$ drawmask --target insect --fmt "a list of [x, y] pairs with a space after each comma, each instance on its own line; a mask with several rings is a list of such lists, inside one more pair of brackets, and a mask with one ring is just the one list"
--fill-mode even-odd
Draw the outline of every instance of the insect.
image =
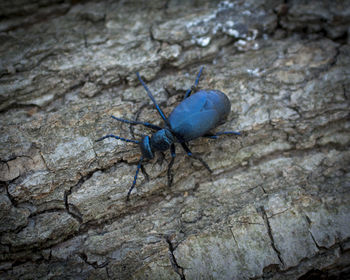
[[138, 144], [142, 154], [138, 163], [133, 182], [127, 194], [127, 202], [130, 198], [130, 195], [136, 184], [138, 174], [144, 159], [153, 159], [155, 151], [165, 151], [170, 149], [171, 156], [171, 160], [168, 166], [167, 176], [168, 178], [168, 186], [171, 186], [173, 176], [171, 172], [175, 157], [175, 143], [179, 143], [187, 154], [189, 156], [200, 161], [205, 168], [210, 172], [212, 171], [204, 160], [191, 152], [187, 145], [188, 142], [200, 137], [206, 137], [214, 139], [221, 135], [242, 135], [238, 132], [234, 131], [225, 131], [213, 133], [209, 132], [219, 125], [224, 123], [230, 111], [231, 105], [228, 98], [223, 92], [216, 90], [208, 90], [210, 89], [196, 91], [203, 68], [201, 67], [195, 81], [194, 85], [186, 91], [185, 95], [181, 103], [179, 103], [167, 118], [164, 113], [157, 103], [153, 95], [137, 71], [136, 75], [149, 96], [165, 124], [163, 128], [147, 122], [135, 121], [128, 120], [111, 116], [115, 120], [133, 125], [142, 125], [156, 131], [150, 136], [144, 136], [140, 141], [132, 139], [128, 139], [111, 134], [106, 135], [95, 141], [101, 141], [107, 138], [113, 138], [127, 142]]

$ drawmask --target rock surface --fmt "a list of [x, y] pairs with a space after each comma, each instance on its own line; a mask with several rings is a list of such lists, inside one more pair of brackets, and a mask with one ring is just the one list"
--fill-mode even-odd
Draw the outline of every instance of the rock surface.
[[[317, 279], [321, 277], [350, 278], [350, 131], [349, 110], [350, 88], [349, 1], [282, 1], [276, 0], [242, 1], [116, 1], [35, 1], [24, 0], [0, 3], [1, 58], [0, 69], [0, 139], [0, 232], [0, 279]], [[193, 83], [200, 66], [205, 66], [199, 87], [222, 90], [233, 104], [227, 122], [217, 129], [242, 131], [242, 137], [224, 136], [217, 140], [198, 139], [190, 143], [191, 150], [201, 156], [214, 172], [210, 174], [198, 161], [189, 159], [178, 144], [172, 188], [167, 187], [167, 164], [172, 156], [167, 152], [144, 164], [129, 203], [125, 198], [134, 176], [140, 152], [136, 145], [112, 139], [95, 142], [101, 136], [111, 133], [127, 138], [139, 139], [150, 131], [143, 127], [133, 127], [111, 119], [109, 115], [163, 124], [136, 77], [136, 70], [142, 75], [166, 114], [170, 113]]]

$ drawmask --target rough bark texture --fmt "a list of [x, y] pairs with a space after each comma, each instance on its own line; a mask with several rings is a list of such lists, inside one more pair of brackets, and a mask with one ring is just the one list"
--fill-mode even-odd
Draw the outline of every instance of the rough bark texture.
[[[349, 1], [284, 1], [280, 0], [220, 1], [75, 1], [22, 0], [1, 2], [0, 41], [1, 176], [0, 211], [0, 279], [309, 279], [350, 277], [350, 132], [349, 109], [350, 88]], [[134, 73], [139, 70], [167, 115], [181, 100], [184, 93], [193, 83], [200, 66], [205, 66], [199, 87], [221, 90], [227, 94], [232, 104], [232, 111], [226, 123], [216, 130], [241, 130], [242, 137], [224, 136], [217, 140], [198, 139], [190, 143], [190, 148], [204, 159], [214, 171], [211, 175], [201, 164], [188, 158], [179, 145], [174, 166], [174, 181], [171, 188], [167, 188], [167, 165], [171, 155], [158, 153], [154, 160], [144, 164], [129, 202], [124, 201], [133, 179], [140, 151], [136, 145], [112, 139], [94, 142], [107, 133], [138, 139], [151, 132], [143, 127], [132, 127], [111, 119], [109, 115], [163, 124]]]

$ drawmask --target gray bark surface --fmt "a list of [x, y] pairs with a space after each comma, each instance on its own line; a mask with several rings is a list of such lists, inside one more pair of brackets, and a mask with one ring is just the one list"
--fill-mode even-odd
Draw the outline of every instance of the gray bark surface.
[[[0, 121], [1, 125], [0, 142], [0, 279], [320, 279], [345, 279], [350, 277], [350, 123], [349, 119], [350, 77], [350, 1], [211, 1], [38, 1], [20, 0], [0, 3]], [[167, 185], [167, 167], [171, 157], [169, 152], [158, 153], [154, 159], [144, 163], [130, 201], [126, 203], [126, 196], [134, 177], [140, 153], [138, 145], [113, 139], [95, 142], [101, 136], [112, 133], [126, 138], [139, 139], [152, 131], [141, 126], [132, 126], [112, 120], [109, 115], [164, 125], [135, 75], [139, 71], [167, 116], [181, 100], [186, 90], [191, 87], [201, 66], [205, 67], [198, 87], [221, 90], [231, 101], [231, 112], [226, 122], [215, 131], [238, 130], [243, 136], [222, 136], [217, 139], [197, 139], [189, 144], [192, 151], [202, 157], [213, 171], [212, 175], [196, 160], [188, 158], [179, 144], [173, 169], [174, 181], [170, 189]]]

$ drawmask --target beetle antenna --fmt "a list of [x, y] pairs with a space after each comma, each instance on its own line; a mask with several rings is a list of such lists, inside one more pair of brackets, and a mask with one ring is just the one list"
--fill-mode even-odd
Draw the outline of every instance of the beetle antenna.
[[139, 80], [148, 94], [155, 106], [158, 112], [168, 127], [170, 127], [170, 124], [167, 118], [164, 113], [159, 106], [156, 101], [153, 95], [146, 85], [144, 81], [142, 79], [139, 73], [140, 72], [136, 72], [136, 74]]
[[114, 135], [110, 134], [108, 135], [106, 135], [96, 140], [96, 142], [102, 141], [103, 140], [107, 138], [113, 138], [127, 142], [131, 142], [137, 144], [141, 143], [137, 140], [132, 139], [128, 139]]
[[134, 180], [131, 187], [128, 192], [127, 197], [127, 199], [125, 200], [129, 201], [130, 199], [130, 195], [132, 191], [136, 184], [136, 181], [138, 176], [139, 170], [140, 170], [143, 159], [142, 155], [141, 157], [138, 164], [136, 172], [134, 178]]

